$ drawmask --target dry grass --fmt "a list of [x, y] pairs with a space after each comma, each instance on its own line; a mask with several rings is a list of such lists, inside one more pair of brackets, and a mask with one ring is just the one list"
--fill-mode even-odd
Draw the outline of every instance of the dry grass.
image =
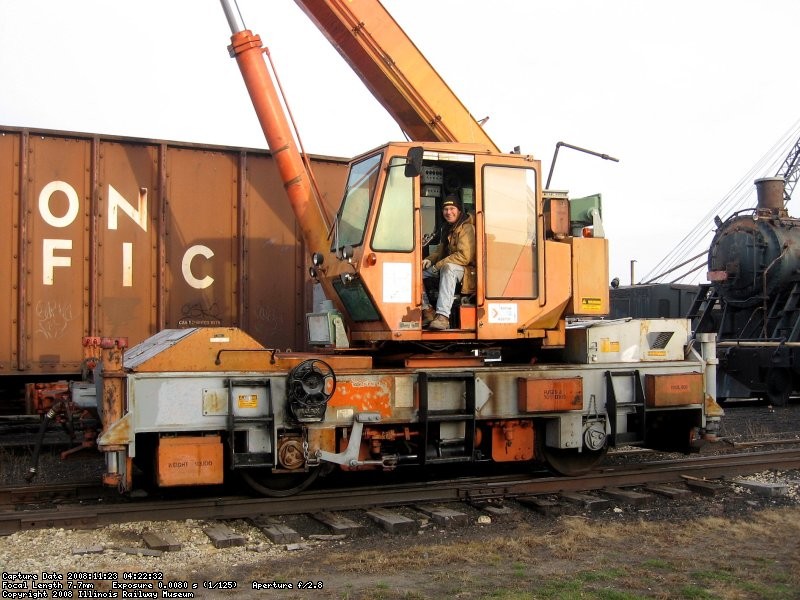
[[[373, 548], [345, 549], [315, 555], [312, 563], [281, 564], [278, 570], [289, 582], [313, 572], [313, 578], [325, 580], [325, 594], [316, 597], [356, 599], [367, 598], [401, 599], [445, 598], [519, 600], [524, 599], [550, 599], [631, 600], [637, 598], [670, 599], [792, 600], [800, 597], [800, 508], [763, 510], [742, 521], [711, 517], [678, 523], [633, 521], [621, 522], [565, 517], [540, 527], [522, 524], [465, 538], [463, 533], [440, 540], [418, 540], [405, 535], [377, 539]], [[266, 570], [274, 576], [277, 564]]]

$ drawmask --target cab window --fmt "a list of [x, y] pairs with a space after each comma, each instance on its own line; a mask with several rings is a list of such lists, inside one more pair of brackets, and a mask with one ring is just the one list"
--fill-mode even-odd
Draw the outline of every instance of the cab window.
[[491, 298], [535, 298], [537, 294], [536, 259], [536, 174], [534, 170], [514, 167], [486, 166], [483, 173], [483, 183], [485, 222], [485, 257], [486, 297]]
[[362, 244], [368, 215], [377, 184], [382, 155], [376, 154], [352, 165], [349, 174], [344, 198], [338, 216], [331, 248], [334, 252], [348, 245], [355, 247]]

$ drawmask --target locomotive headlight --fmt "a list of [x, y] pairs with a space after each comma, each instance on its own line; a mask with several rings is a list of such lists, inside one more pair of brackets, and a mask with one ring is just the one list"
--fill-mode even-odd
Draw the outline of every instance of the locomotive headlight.
[[312, 264], [316, 267], [320, 267], [324, 262], [324, 257], [321, 253], [317, 252], [316, 252], [314, 253], [313, 253], [311, 258], [312, 260]]
[[340, 249], [340, 255], [341, 259], [347, 261], [348, 263], [352, 263], [353, 255], [354, 257], [354, 252], [353, 247], [349, 245], [346, 245]]

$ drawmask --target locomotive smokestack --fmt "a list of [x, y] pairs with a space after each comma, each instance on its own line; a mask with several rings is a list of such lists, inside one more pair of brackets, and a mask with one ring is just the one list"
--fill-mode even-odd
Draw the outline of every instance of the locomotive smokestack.
[[784, 207], [784, 192], [785, 182], [783, 178], [777, 177], [760, 178], [754, 182], [756, 187], [758, 200], [757, 209], [782, 210]]

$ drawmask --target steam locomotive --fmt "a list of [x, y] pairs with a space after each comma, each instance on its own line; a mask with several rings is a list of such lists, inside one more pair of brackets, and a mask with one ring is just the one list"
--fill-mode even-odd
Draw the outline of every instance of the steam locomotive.
[[718, 337], [718, 394], [721, 399], [732, 397], [761, 397], [776, 405], [783, 405], [800, 386], [800, 219], [789, 216], [784, 204], [784, 179], [775, 177], [756, 180], [758, 201], [755, 210], [740, 211], [724, 221], [716, 219], [717, 230], [710, 246], [708, 258], [708, 284], [702, 284], [690, 314], [695, 332], [716, 332]]

